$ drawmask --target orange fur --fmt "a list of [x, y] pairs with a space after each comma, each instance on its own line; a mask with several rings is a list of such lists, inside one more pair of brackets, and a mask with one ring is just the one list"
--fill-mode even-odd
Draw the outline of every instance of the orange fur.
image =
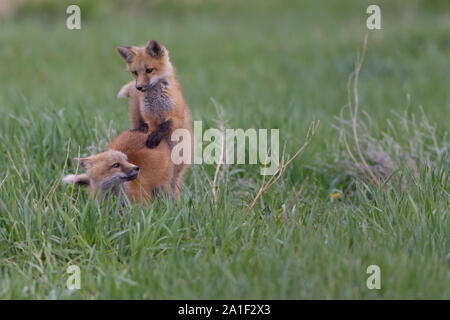
[[[128, 69], [131, 73], [135, 80], [134, 83], [129, 83], [120, 90], [119, 97], [130, 97], [130, 121], [132, 129], [140, 129], [145, 123], [151, 131], [164, 121], [172, 120], [172, 132], [180, 128], [185, 129], [191, 134], [191, 154], [193, 154], [194, 138], [192, 130], [190, 112], [185, 102], [181, 87], [175, 76], [174, 69], [169, 59], [168, 52], [164, 46], [153, 40], [148, 42], [146, 46], [142, 47], [118, 47], [117, 50], [120, 56], [126, 61]], [[170, 108], [156, 113], [145, 112], [145, 107], [144, 100], [146, 96], [146, 92], [139, 91], [136, 87], [141, 87], [145, 88], [155, 83], [160, 80], [164, 80], [168, 84], [164, 89], [164, 94], [168, 96], [170, 101]], [[181, 187], [183, 174], [189, 166], [187, 163], [175, 166], [174, 173], [171, 184], [175, 193]], [[169, 143], [170, 149], [178, 142]]]
[[149, 134], [139, 131], [125, 131], [118, 135], [108, 146], [106, 150], [94, 155], [84, 158], [74, 158], [86, 173], [75, 175], [67, 175], [62, 180], [67, 183], [89, 185], [92, 195], [100, 196], [99, 200], [103, 201], [106, 197], [112, 194], [119, 196], [124, 193], [131, 202], [145, 202], [153, 200], [159, 192], [178, 198], [178, 194], [171, 194], [171, 184], [174, 168], [171, 158], [169, 146], [165, 140], [161, 141], [159, 145], [154, 148], [148, 148], [145, 143]]
[[118, 136], [108, 145], [108, 149], [119, 150], [128, 156], [128, 161], [140, 167], [138, 178], [128, 182], [128, 193], [131, 200], [137, 202], [144, 200], [148, 200], [153, 198], [153, 192], [160, 188], [164, 194], [170, 194], [170, 184], [173, 174], [173, 164], [170, 155], [170, 150], [166, 141], [163, 140], [157, 147], [151, 149], [146, 146], [147, 134], [143, 132], [135, 131], [125, 131]]

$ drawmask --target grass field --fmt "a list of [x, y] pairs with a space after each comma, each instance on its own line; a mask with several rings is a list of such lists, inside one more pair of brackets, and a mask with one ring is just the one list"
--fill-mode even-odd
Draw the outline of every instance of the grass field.
[[[377, 1], [382, 11], [382, 30], [368, 31], [365, 24], [367, 1], [256, 2], [226, 2], [170, 1], [129, 8], [82, 0], [82, 30], [70, 31], [65, 28], [65, 1], [45, 7], [23, 7], [12, 16], [0, 18], [0, 162], [0, 299], [199, 299], [373, 299], [450, 298], [449, 250], [449, 146], [445, 135], [450, 121], [450, 10], [447, 2]], [[302, 145], [312, 120], [321, 120], [319, 131], [305, 151], [288, 167], [282, 178], [265, 193], [250, 214], [246, 211], [262, 184], [259, 166], [245, 165], [222, 166], [218, 179], [216, 204], [213, 200], [211, 183], [216, 169], [215, 165], [193, 165], [187, 173], [181, 202], [150, 207], [130, 206], [120, 214], [115, 200], [101, 207], [89, 197], [87, 190], [60, 184], [60, 176], [76, 170], [72, 157], [98, 152], [120, 131], [128, 129], [128, 101], [115, 98], [119, 88], [131, 78], [114, 47], [121, 45], [144, 44], [149, 38], [159, 39], [168, 49], [194, 120], [204, 120], [203, 128], [217, 127], [218, 110], [229, 128], [280, 128], [280, 138], [290, 156]], [[382, 183], [371, 183], [355, 167], [346, 151], [342, 134], [345, 130], [351, 149], [356, 152], [349, 126], [339, 129], [339, 113], [347, 105], [347, 81], [367, 32], [367, 51], [359, 79], [360, 125], [363, 152], [372, 160], [369, 145], [394, 162]], [[67, 290], [67, 266], [75, 264], [81, 268], [81, 290]], [[369, 290], [366, 286], [368, 265], [381, 267], [381, 290]], [[298, 198], [293, 195], [307, 181], [305, 190]], [[384, 161], [369, 163], [382, 171]], [[349, 117], [347, 108], [342, 117]]]

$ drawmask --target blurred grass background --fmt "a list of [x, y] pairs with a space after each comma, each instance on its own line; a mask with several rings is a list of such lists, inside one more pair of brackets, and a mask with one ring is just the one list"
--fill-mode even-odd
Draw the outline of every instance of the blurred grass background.
[[[333, 152], [340, 144], [335, 118], [347, 101], [346, 84], [365, 34], [369, 33], [367, 54], [360, 78], [361, 108], [371, 116], [371, 133], [380, 139], [389, 128], [386, 120], [395, 112], [417, 114], [422, 105], [441, 142], [450, 121], [450, 13], [448, 1], [210, 1], [188, 0], [164, 1], [2, 1], [0, 8], [0, 80], [0, 127], [2, 168], [0, 238], [2, 250], [0, 296], [36, 298], [369, 298], [449, 298], [448, 253], [448, 186], [437, 183], [442, 170], [448, 177], [448, 167], [437, 168], [436, 176], [425, 174], [409, 196], [375, 190], [368, 201], [330, 202], [330, 191], [345, 188], [344, 174], [334, 164]], [[243, 212], [259, 187], [259, 168], [249, 166], [223, 183], [220, 207], [210, 207], [207, 196], [210, 188], [202, 174], [212, 177], [215, 167], [192, 168], [186, 178], [187, 191], [182, 204], [156, 209], [131, 209], [120, 218], [112, 211], [106, 215], [113, 220], [94, 228], [102, 211], [81, 192], [81, 200], [65, 205], [71, 189], [61, 185], [47, 200], [53, 182], [61, 175], [69, 142], [71, 158], [80, 146], [82, 156], [100, 150], [115, 133], [128, 129], [128, 101], [116, 99], [118, 89], [132, 78], [114, 49], [118, 45], [141, 45], [155, 38], [167, 47], [194, 120], [204, 120], [204, 127], [216, 126], [217, 113], [211, 97], [221, 106], [229, 128], [280, 128], [280, 141], [287, 141], [287, 150], [291, 154], [300, 146], [311, 120], [321, 119], [320, 132], [304, 154], [289, 167], [282, 184], [270, 191], [249, 219]], [[73, 294], [64, 289], [64, 271], [69, 263], [78, 263], [88, 274], [83, 284], [89, 288]], [[284, 224], [276, 219], [307, 175], [311, 177], [308, 193], [301, 197], [294, 215]], [[379, 263], [386, 271], [386, 289], [376, 292], [365, 289], [366, 266]], [[382, 15], [382, 30], [368, 31], [365, 24], [368, 4], [379, 4]], [[67, 5], [78, 4], [81, 9], [81, 30], [66, 30]], [[74, 168], [69, 158], [67, 172]], [[146, 234], [135, 233], [142, 226]], [[24, 229], [16, 229], [22, 220]], [[369, 224], [369, 232], [360, 226]]]

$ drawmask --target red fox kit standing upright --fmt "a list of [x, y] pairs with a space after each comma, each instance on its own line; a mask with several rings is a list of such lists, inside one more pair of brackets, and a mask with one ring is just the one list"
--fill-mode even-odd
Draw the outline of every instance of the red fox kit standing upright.
[[[128, 68], [135, 80], [122, 87], [118, 97], [130, 97], [130, 119], [132, 129], [148, 129], [153, 130], [161, 123], [168, 120], [172, 120], [172, 131], [180, 128], [185, 129], [189, 132], [191, 143], [191, 154], [193, 151], [193, 137], [191, 123], [190, 113], [184, 99], [180, 85], [177, 80], [174, 73], [174, 69], [169, 59], [168, 52], [165, 47], [155, 40], [150, 40], [145, 47], [117, 47], [117, 51], [122, 58], [126, 61]], [[172, 187], [177, 194], [182, 181], [182, 175], [189, 165], [184, 163], [176, 165], [172, 182]], [[158, 144], [163, 137], [156, 130], [155, 133], [150, 134], [147, 141], [147, 146], [151, 148]], [[172, 150], [174, 144], [169, 140], [169, 145]]]

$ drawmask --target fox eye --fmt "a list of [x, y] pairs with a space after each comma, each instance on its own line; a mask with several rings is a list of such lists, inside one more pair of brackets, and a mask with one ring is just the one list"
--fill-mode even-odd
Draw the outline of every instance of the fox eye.
[[133, 73], [136, 77], [138, 75], [137, 71], [132, 71], [132, 75]]
[[116, 163], [112, 165], [112, 168], [119, 168], [120, 167], [120, 163]]
[[146, 71], [146, 73], [150, 73], [153, 72], [154, 68], [147, 68]]

